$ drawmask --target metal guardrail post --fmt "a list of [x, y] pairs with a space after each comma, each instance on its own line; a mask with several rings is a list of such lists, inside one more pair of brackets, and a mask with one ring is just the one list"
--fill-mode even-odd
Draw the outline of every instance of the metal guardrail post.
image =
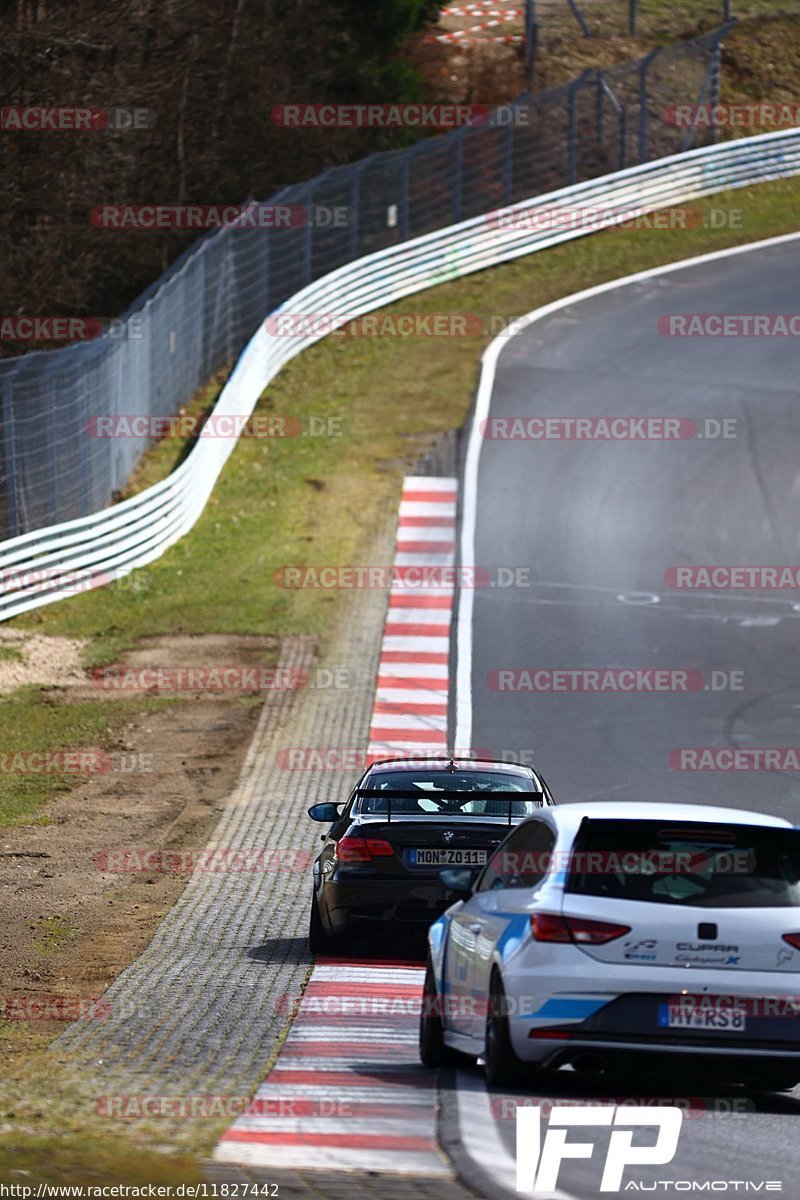
[[528, 90], [533, 91], [535, 84], [535, 70], [538, 45], [538, 34], [539, 30], [535, 4], [535, 0], [525, 0], [524, 14], [525, 18], [525, 34], [527, 77]]
[[514, 126], [509, 124], [503, 129], [503, 205], [510, 205], [512, 198], [513, 176], [513, 144]]
[[662, 47], [658, 47], [644, 58], [639, 65], [639, 127], [638, 150], [638, 160], [641, 164], [647, 161], [649, 152], [648, 124], [649, 120], [647, 86], [647, 71], [661, 51]]
[[314, 189], [312, 184], [307, 190], [307, 202], [306, 206], [308, 219], [306, 223], [303, 245], [303, 278], [306, 285], [313, 281], [313, 246], [314, 228], [311, 213], [313, 206]]
[[[715, 144], [719, 139], [719, 131], [716, 119], [716, 112], [719, 99], [722, 42], [721, 33], [714, 47], [696, 100], [695, 109], [700, 110], [708, 92], [713, 113], [712, 124], [711, 141]], [[681, 152], [686, 151], [690, 148], [694, 139], [695, 124], [690, 122], [681, 143]]]
[[720, 84], [721, 74], [722, 44], [721, 39], [715, 47], [712, 56], [710, 71], [710, 98], [712, 109], [712, 131], [711, 138], [713, 143], [719, 142], [720, 133], [717, 118], [720, 99]]
[[595, 139], [597, 145], [602, 145], [604, 138], [604, 83], [602, 76], [598, 75], [596, 87], [595, 108], [595, 112], [596, 134]]
[[[273, 232], [268, 228], [263, 231], [260, 244], [263, 246], [260, 266], [261, 276], [261, 293], [263, 297], [262, 310], [265, 314], [270, 312], [270, 275], [272, 242]], [[280, 203], [282, 199], [291, 193], [291, 186], [287, 185], [280, 188], [274, 196], [272, 203], [276, 205]]]
[[629, 34], [634, 36], [637, 32], [637, 0], [629, 0], [628, 9], [628, 20]]
[[567, 160], [567, 185], [573, 185], [576, 180], [577, 148], [576, 96], [577, 90], [577, 82], [570, 85], [567, 98], [567, 116], [568, 122], [567, 147], [568, 151]]
[[593, 36], [592, 32], [576, 0], [568, 0], [569, 5], [585, 36], [589, 37]]
[[580, 89], [588, 84], [594, 75], [593, 69], [587, 68], [578, 79], [574, 80], [568, 87], [567, 101], [568, 119], [567, 146], [567, 185], [573, 185], [577, 180], [577, 109], [576, 98]]
[[410, 172], [409, 165], [412, 155], [407, 155], [403, 157], [401, 188], [400, 219], [400, 236], [403, 241], [408, 240], [410, 227]]
[[619, 120], [619, 169], [624, 169], [627, 153], [627, 109], [622, 105], [602, 74], [600, 74], [597, 81], [599, 94], [598, 107], [602, 114], [604, 107], [604, 97], [607, 97]]
[[3, 380], [3, 397], [2, 401], [3, 423], [3, 451], [5, 470], [6, 509], [7, 537], [14, 537], [20, 534], [20, 526], [18, 508], [14, 404], [12, 384], [13, 372]]
[[454, 157], [452, 171], [452, 185], [451, 190], [453, 198], [453, 215], [455, 224], [463, 220], [463, 180], [464, 172], [463, 151], [464, 139], [467, 134], [467, 126], [460, 126], [453, 140], [453, 151]]
[[360, 242], [361, 179], [363, 166], [359, 166], [353, 169], [350, 186], [349, 209], [349, 251], [351, 259], [359, 256]]

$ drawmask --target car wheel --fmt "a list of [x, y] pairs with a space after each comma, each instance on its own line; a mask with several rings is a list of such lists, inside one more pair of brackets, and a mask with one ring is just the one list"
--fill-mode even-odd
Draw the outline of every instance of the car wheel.
[[443, 1024], [441, 1016], [441, 1001], [436, 989], [435, 977], [432, 964], [428, 957], [423, 990], [423, 996], [419, 1030], [419, 1054], [421, 1062], [426, 1066], [433, 1069], [449, 1065], [455, 1065], [468, 1061], [468, 1057], [452, 1049], [445, 1044], [443, 1037]]
[[329, 956], [339, 956], [348, 955], [352, 950], [351, 938], [347, 933], [332, 935], [327, 932], [322, 921], [316, 897], [312, 895], [309, 923], [308, 940], [310, 953], [315, 957], [324, 955]]
[[519, 1079], [522, 1064], [514, 1051], [511, 1043], [508, 1022], [506, 996], [499, 974], [496, 970], [491, 979], [486, 1021], [484, 1059], [484, 1073], [487, 1084], [492, 1087], [511, 1085]]
[[309, 924], [308, 941], [311, 954], [316, 956], [330, 952], [331, 940], [323, 925], [316, 897], [312, 895]]

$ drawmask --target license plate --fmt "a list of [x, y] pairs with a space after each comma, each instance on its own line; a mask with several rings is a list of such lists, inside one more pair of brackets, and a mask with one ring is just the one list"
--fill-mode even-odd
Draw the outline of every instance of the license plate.
[[669, 1028], [678, 1028], [725, 1031], [744, 1031], [746, 1027], [746, 1017], [745, 1012], [729, 1005], [701, 1004], [693, 1007], [688, 1005], [663, 1004], [659, 1006], [659, 1026]]
[[486, 864], [487, 853], [486, 849], [450, 849], [417, 848], [409, 850], [409, 860], [411, 865], [416, 866], [482, 866]]

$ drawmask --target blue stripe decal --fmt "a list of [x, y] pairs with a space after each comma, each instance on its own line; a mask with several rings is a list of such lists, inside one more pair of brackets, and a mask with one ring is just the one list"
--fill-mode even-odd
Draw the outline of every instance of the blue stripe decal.
[[529, 1018], [570, 1019], [583, 1019], [589, 1017], [609, 1003], [609, 998], [597, 999], [591, 999], [560, 997], [554, 997], [547, 1000], [543, 1006], [534, 1013], [529, 1014]]

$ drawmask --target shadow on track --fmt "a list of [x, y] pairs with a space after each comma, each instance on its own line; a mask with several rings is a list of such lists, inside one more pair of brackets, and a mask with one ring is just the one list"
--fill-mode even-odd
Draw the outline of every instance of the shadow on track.
[[747, 1113], [765, 1113], [800, 1115], [800, 1089], [790, 1092], [768, 1092], [677, 1071], [669, 1079], [662, 1076], [655, 1078], [644, 1071], [638, 1072], [634, 1067], [613, 1074], [584, 1072], [562, 1069], [540, 1075], [528, 1082], [522, 1081], [513, 1089], [488, 1089], [492, 1100], [492, 1109], [496, 1117], [513, 1119], [517, 1105], [535, 1103], [549, 1104], [583, 1102], [638, 1106], [652, 1106], [671, 1103], [690, 1111], [696, 1116]]
[[248, 958], [260, 962], [274, 964], [276, 960], [288, 960], [298, 962], [306, 960], [310, 962], [311, 957], [306, 936], [298, 937], [281, 937], [268, 939], [262, 944], [248, 949], [246, 953]]

